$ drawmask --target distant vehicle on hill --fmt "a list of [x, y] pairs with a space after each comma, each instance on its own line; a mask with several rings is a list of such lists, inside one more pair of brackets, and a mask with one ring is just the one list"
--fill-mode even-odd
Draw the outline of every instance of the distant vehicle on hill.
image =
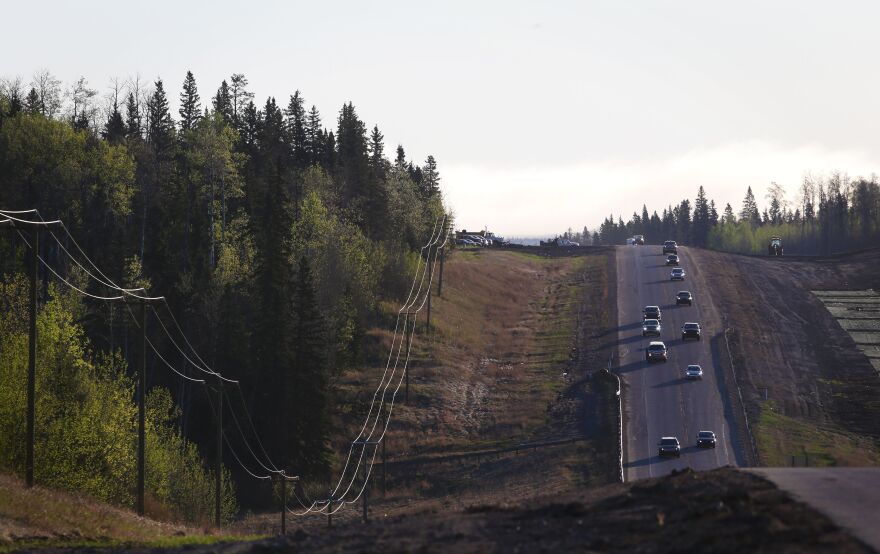
[[679, 267], [674, 267], [670, 274], [670, 280], [674, 281], [679, 280], [684, 281], [686, 273], [683, 268]]
[[661, 457], [669, 456], [676, 457], [680, 457], [680, 441], [675, 437], [662, 437], [659, 443], [658, 442], [659, 450], [658, 455]]
[[645, 240], [644, 236], [639, 234], [634, 236], [633, 239], [636, 245], [643, 245], [645, 244]]
[[664, 242], [663, 249], [663, 254], [677, 254], [677, 245], [676, 241], [672, 240], [668, 240]]
[[768, 255], [773, 256], [783, 256], [783, 248], [782, 239], [779, 237], [772, 237], [768, 246]]

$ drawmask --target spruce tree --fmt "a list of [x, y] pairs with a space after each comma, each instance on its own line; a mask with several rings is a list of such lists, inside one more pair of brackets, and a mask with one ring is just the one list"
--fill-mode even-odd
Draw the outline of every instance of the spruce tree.
[[750, 186], [749, 186], [745, 197], [743, 201], [741, 212], [739, 217], [741, 221], [748, 221], [754, 226], [760, 225], [761, 218], [754, 195]]
[[32, 115], [43, 113], [44, 110], [42, 102], [35, 88], [32, 88], [25, 99], [24, 108], [25, 112]]
[[298, 427], [295, 439], [299, 447], [290, 463], [310, 475], [322, 475], [326, 471], [328, 460], [327, 440], [329, 432], [328, 400], [328, 380], [326, 372], [326, 343], [324, 318], [319, 308], [311, 269], [307, 258], [303, 256], [299, 260], [294, 301], [293, 360], [293, 372], [288, 395], [292, 405], [297, 407], [296, 423]]
[[370, 169], [373, 178], [380, 181], [385, 180], [386, 166], [386, 161], [384, 157], [384, 137], [377, 127], [379, 126], [374, 126], [370, 136], [369, 150], [370, 156]]
[[285, 124], [288, 144], [290, 145], [294, 167], [298, 169], [303, 169], [309, 166], [308, 141], [308, 134], [306, 128], [306, 116], [303, 103], [303, 99], [298, 89], [291, 97], [287, 109], [285, 110], [286, 120]]
[[395, 165], [398, 169], [406, 169], [406, 159], [404, 149], [402, 145], [399, 143], [396, 150]]
[[184, 133], [193, 129], [202, 115], [201, 110], [200, 97], [197, 90], [197, 86], [192, 72], [188, 70], [183, 85], [183, 89], [180, 95], [180, 106], [179, 110], [180, 118], [180, 130]]
[[128, 139], [137, 138], [141, 138], [142, 129], [141, 126], [141, 118], [137, 102], [133, 93], [129, 93], [126, 104], [126, 136]]
[[169, 155], [174, 142], [174, 123], [170, 114], [169, 107], [162, 80], [160, 79], [155, 82], [155, 89], [148, 102], [148, 141], [160, 157]]
[[214, 110], [222, 115], [226, 121], [231, 123], [233, 120], [233, 110], [229, 87], [226, 80], [223, 80], [217, 92], [212, 101]]
[[321, 117], [315, 105], [313, 105], [308, 114], [306, 122], [306, 151], [309, 165], [320, 164], [321, 154], [323, 152], [324, 144], [323, 129], [321, 125]]
[[724, 210], [724, 214], [722, 218], [722, 223], [727, 224], [731, 224], [736, 223], [736, 217], [730, 204], [731, 203], [727, 203]]
[[116, 102], [113, 102], [112, 110], [101, 134], [103, 138], [112, 144], [120, 144], [125, 140], [126, 134], [126, 126]]

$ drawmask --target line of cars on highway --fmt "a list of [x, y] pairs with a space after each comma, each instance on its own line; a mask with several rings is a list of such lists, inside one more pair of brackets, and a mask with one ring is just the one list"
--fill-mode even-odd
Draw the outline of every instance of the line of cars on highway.
[[[663, 334], [662, 321], [662, 313], [659, 305], [645, 306], [643, 313], [642, 337], [655, 336], [659, 339]], [[674, 266], [669, 276], [671, 281], [684, 281], [686, 276], [685, 270], [679, 266], [680, 262], [677, 251], [677, 245], [675, 241], [666, 241], [663, 246], [663, 255], [667, 255], [665, 264]], [[658, 453], [660, 457], [672, 456], [677, 458], [681, 454], [681, 445], [679, 439], [673, 436], [663, 436], [658, 443]], [[650, 341], [645, 351], [645, 358], [647, 362], [660, 361], [666, 362], [668, 358], [668, 348], [662, 340]], [[681, 328], [681, 336], [683, 342], [690, 339], [701, 340], [701, 328], [699, 322], [686, 322]], [[696, 446], [700, 448], [714, 448], [716, 444], [716, 438], [714, 432], [709, 430], [700, 430], [696, 438]], [[701, 380], [703, 376], [703, 371], [700, 365], [695, 362], [685, 367], [683, 375], [686, 380]], [[694, 302], [694, 295], [689, 291], [683, 290], [676, 293], [676, 306], [692, 306]]]

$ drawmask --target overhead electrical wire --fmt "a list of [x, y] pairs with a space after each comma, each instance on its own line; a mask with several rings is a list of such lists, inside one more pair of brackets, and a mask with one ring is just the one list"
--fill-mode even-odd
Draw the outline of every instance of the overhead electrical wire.
[[[374, 442], [376, 447], [370, 462], [370, 473], [374, 464], [379, 441], [383, 440], [390, 421], [390, 414], [393, 409], [393, 404], [404, 378], [412, 345], [411, 341], [409, 342], [404, 369], [394, 390], [390, 405], [387, 409], [388, 413], [381, 437], [376, 441], [371, 440], [379, 421], [380, 411], [376, 413], [375, 420], [368, 436], [363, 439], [363, 434], [372, 417], [372, 408], [379, 391], [382, 388], [382, 404], [385, 404], [385, 396], [397, 370], [404, 339], [408, 332], [409, 316], [413, 314], [413, 332], [415, 328], [417, 315], [423, 308], [427, 300], [427, 296], [430, 292], [439, 249], [444, 247], [448, 241], [448, 233], [445, 237], [443, 244], [438, 247], [437, 243], [446, 227], [446, 217], [444, 216], [440, 231], [435, 238], [433, 230], [429, 243], [421, 251], [428, 250], [427, 258], [431, 258], [431, 249], [433, 248], [434, 261], [431, 265], [431, 269], [427, 293], [422, 300], [421, 304], [415, 312], [411, 312], [412, 307], [417, 303], [423, 287], [428, 264], [422, 274], [422, 279], [418, 279], [420, 264], [417, 269], [409, 295], [404, 305], [398, 312], [398, 322], [395, 328], [395, 335], [400, 322], [399, 315], [404, 314], [404, 333], [401, 337], [401, 342], [398, 349], [394, 367], [387, 383], [385, 381], [385, 373], [378, 387], [363, 427], [357, 438], [351, 442], [349, 454], [337, 485], [331, 492], [330, 499], [340, 502], [339, 506], [333, 510], [333, 514], [346, 504], [350, 504], [356, 501], [361, 496], [369, 478], [369, 473], [365, 482], [355, 499], [350, 501], [344, 500], [357, 479], [357, 473], [362, 463], [368, 443]], [[360, 453], [357, 464], [352, 474], [351, 480], [342, 495], [337, 494], [340, 486], [345, 479], [345, 474], [351, 460], [351, 456], [356, 445], [361, 445]], [[313, 502], [309, 508], [302, 512], [287, 509], [295, 515], [304, 515], [313, 511], [325, 513], [325, 508], [329, 507], [330, 501], [323, 501]], [[393, 339], [388, 365], [386, 365], [386, 374], [390, 362], [390, 358], [394, 356], [394, 341]], [[421, 282], [414, 298], [412, 294], [417, 280]], [[301, 500], [297, 498], [298, 503], [305, 507]], [[434, 229], [436, 230], [437, 221], [435, 220]]]

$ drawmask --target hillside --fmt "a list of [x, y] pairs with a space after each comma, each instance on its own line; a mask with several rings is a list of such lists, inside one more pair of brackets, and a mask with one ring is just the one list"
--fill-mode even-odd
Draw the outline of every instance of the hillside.
[[44, 548], [149, 546], [154, 547], [169, 547], [190, 544], [208, 544], [248, 538], [240, 535], [214, 533], [210, 531], [166, 523], [136, 516], [132, 512], [93, 500], [80, 494], [66, 493], [37, 486], [28, 490], [20, 479], [0, 473], [0, 552]]

